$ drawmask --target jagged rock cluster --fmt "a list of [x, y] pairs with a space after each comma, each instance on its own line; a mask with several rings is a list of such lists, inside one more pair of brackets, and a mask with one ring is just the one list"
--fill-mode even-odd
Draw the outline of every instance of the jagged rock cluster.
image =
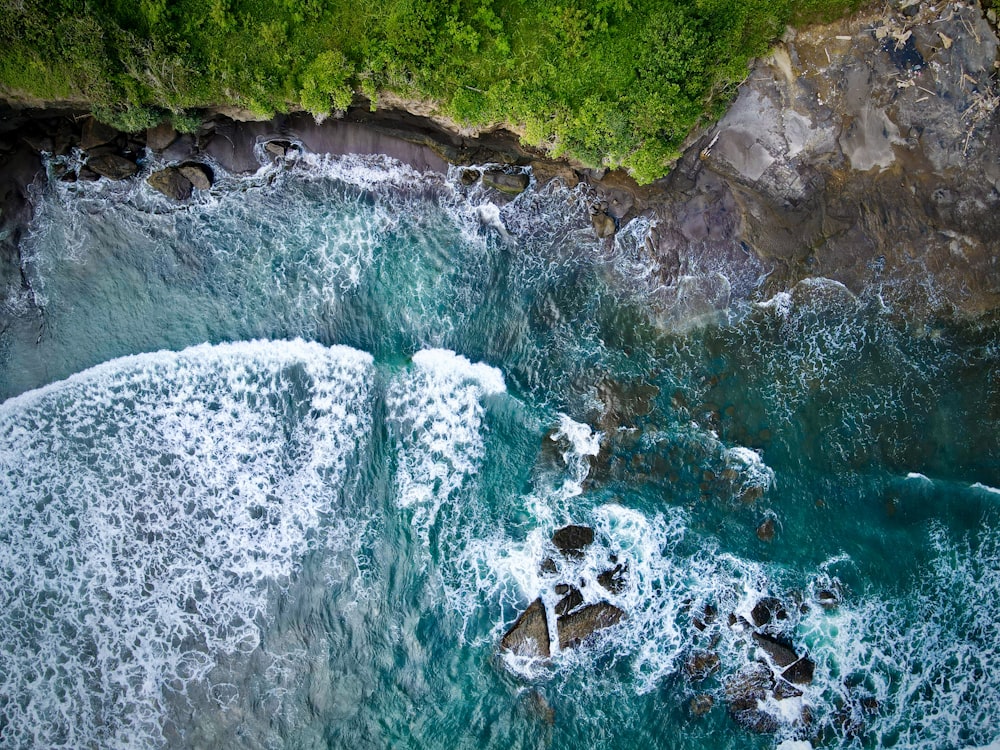
[[[556, 618], [555, 633], [560, 650], [578, 647], [587, 643], [597, 632], [617, 624], [627, 617], [626, 612], [605, 600], [587, 604], [579, 587], [585, 584], [582, 580], [573, 584], [563, 581], [554, 585], [554, 593], [560, 596], [553, 609]], [[500, 649], [522, 657], [551, 658], [550, 639], [552, 635], [544, 602], [540, 595], [522, 613], [500, 641]], [[594, 529], [584, 526], [570, 525], [556, 530], [551, 541], [557, 553], [568, 561], [580, 560], [584, 555], [586, 548], [594, 542]], [[610, 593], [620, 593], [624, 586], [628, 568], [613, 556], [609, 561], [613, 566], [602, 572], [597, 579], [598, 584]], [[542, 573], [555, 574], [560, 570], [554, 557], [547, 557], [541, 563]]]

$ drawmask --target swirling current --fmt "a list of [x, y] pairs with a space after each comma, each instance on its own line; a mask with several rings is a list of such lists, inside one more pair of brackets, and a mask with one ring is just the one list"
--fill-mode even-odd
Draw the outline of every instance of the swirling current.
[[[703, 265], [667, 288], [642, 247], [652, 219], [637, 218], [606, 243], [589, 230], [589, 188], [535, 184], [508, 203], [454, 175], [421, 174], [382, 158], [302, 156], [241, 178], [217, 169], [217, 184], [184, 206], [169, 203], [142, 183], [49, 183], [34, 194], [35, 218], [21, 249], [33, 301], [8, 293], [0, 344], [0, 739], [3, 748], [572, 748], [978, 748], [1000, 744], [1000, 489], [998, 341], [994, 328], [938, 321], [912, 322], [876, 291], [859, 297], [831, 279], [810, 279], [768, 300], [755, 292], [768, 269]], [[534, 599], [554, 613], [567, 580], [584, 604], [607, 602], [626, 616], [579, 645], [536, 659], [499, 652], [498, 641]], [[559, 558], [551, 534], [569, 523], [593, 528], [595, 540], [579, 555]], [[781, 680], [787, 650], [810, 663], [809, 679]], [[612, 563], [624, 572], [613, 586], [603, 577]]]

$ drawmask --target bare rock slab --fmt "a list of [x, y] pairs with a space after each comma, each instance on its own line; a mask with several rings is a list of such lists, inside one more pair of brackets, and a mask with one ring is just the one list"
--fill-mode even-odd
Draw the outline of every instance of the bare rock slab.
[[626, 617], [626, 612], [604, 601], [581, 608], [557, 619], [557, 626], [560, 649], [574, 648], [581, 644], [598, 631], [615, 625]]
[[501, 640], [501, 649], [522, 657], [550, 658], [549, 636], [546, 612], [541, 598], [537, 598], [518, 618]]
[[149, 149], [158, 152], [162, 151], [170, 146], [178, 138], [178, 133], [170, 122], [164, 122], [147, 129], [146, 134], [146, 144]]
[[555, 531], [552, 537], [553, 544], [567, 557], [583, 557], [584, 549], [594, 541], [594, 530], [590, 527], [575, 525], [568, 525]]
[[138, 171], [137, 165], [125, 157], [114, 154], [102, 154], [88, 160], [87, 165], [93, 172], [112, 180], [123, 180], [134, 176]]
[[190, 198], [193, 187], [191, 181], [182, 174], [180, 170], [174, 167], [170, 167], [153, 173], [147, 179], [147, 183], [154, 189], [172, 199], [178, 201], [183, 201]]
[[201, 190], [207, 190], [211, 188], [213, 180], [213, 174], [209, 167], [203, 164], [195, 162], [190, 162], [181, 165], [178, 169], [183, 176], [191, 183], [194, 188]]
[[523, 173], [518, 173], [510, 174], [493, 170], [483, 173], [482, 181], [484, 186], [493, 188], [507, 194], [516, 195], [524, 191], [530, 183], [530, 179], [528, 175]]

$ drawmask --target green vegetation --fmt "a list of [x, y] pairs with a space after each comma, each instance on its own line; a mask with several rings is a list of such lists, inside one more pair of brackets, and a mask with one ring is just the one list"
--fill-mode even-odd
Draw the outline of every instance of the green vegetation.
[[178, 125], [191, 129], [191, 109], [229, 103], [265, 115], [301, 107], [320, 115], [348, 107], [357, 90], [371, 98], [379, 90], [434, 102], [442, 113], [471, 126], [505, 122], [522, 133], [525, 142], [591, 165], [625, 166], [642, 182], [662, 176], [686, 135], [707, 117], [717, 117], [745, 75], [749, 59], [764, 53], [788, 21], [824, 17], [851, 9], [859, 0], [375, 0], [367, 3], [347, 0], [0, 0], [0, 88], [44, 99], [80, 99], [91, 103], [96, 115], [121, 129], [136, 130], [170, 115]]

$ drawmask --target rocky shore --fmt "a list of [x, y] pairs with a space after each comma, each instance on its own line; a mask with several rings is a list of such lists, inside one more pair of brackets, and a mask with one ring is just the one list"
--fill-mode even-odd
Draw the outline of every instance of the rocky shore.
[[587, 169], [521, 146], [516, 135], [504, 130], [467, 134], [442, 124], [422, 108], [401, 100], [374, 112], [362, 101], [343, 117], [319, 123], [303, 112], [258, 122], [228, 107], [206, 112], [198, 132], [180, 135], [167, 125], [128, 135], [111, 131], [78, 109], [5, 109], [0, 116], [0, 306], [22, 284], [18, 244], [31, 213], [28, 185], [41, 178], [41, 153], [66, 154], [82, 148], [83, 160], [74, 171], [55, 174], [56, 179], [132, 179], [147, 149], [169, 165], [149, 183], [177, 200], [211, 185], [213, 163], [235, 174], [257, 170], [256, 145], [266, 143], [270, 154], [282, 157], [290, 147], [331, 154], [386, 154], [419, 170], [445, 171], [448, 165], [501, 165], [485, 175], [471, 169], [467, 176], [494, 188], [499, 200], [526, 187], [521, 168], [530, 167], [537, 181], [588, 182], [599, 196], [591, 215], [595, 234], [606, 239], [637, 215], [649, 216], [655, 226], [646, 243], [647, 260], [662, 283], [652, 305], [669, 325], [726, 309], [737, 297], [773, 295], [808, 277], [823, 276], [840, 282], [855, 295], [875, 295], [908, 317], [992, 318], [1000, 307], [1000, 273], [995, 263], [1000, 239], [1000, 124], [996, 29], [979, 3], [894, 1], [888, 6], [827, 25], [788, 33], [769, 58], [757, 62], [722, 121], [694, 137], [668, 178], [640, 187], [624, 173]]

